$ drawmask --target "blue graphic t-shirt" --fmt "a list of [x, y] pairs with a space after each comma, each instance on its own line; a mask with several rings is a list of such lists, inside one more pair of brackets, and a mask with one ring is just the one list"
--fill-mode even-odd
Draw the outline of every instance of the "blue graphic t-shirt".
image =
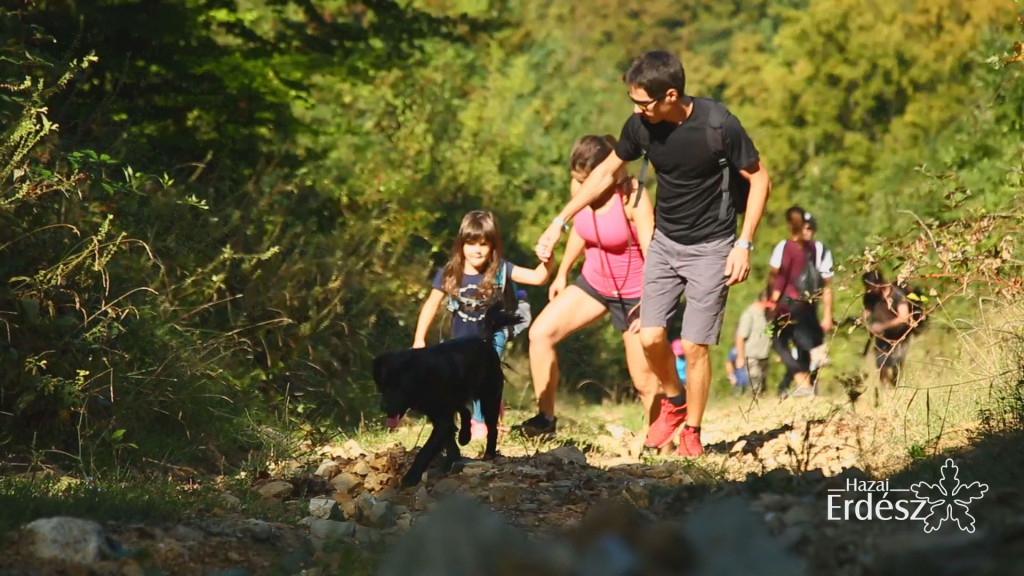
[[[491, 300], [487, 302], [480, 302], [479, 284], [483, 281], [483, 274], [462, 274], [458, 297], [458, 308], [452, 312], [451, 338], [457, 338], [468, 336], [480, 336], [480, 324], [487, 307], [497, 300], [499, 294], [496, 286]], [[506, 282], [511, 282], [513, 264], [505, 260], [501, 260], [501, 266], [505, 267], [504, 276]], [[442, 281], [443, 268], [436, 273], [432, 286], [435, 289], [444, 292]]]

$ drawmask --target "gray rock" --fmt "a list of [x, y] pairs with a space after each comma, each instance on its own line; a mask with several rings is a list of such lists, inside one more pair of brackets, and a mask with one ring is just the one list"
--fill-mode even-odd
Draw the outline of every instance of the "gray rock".
[[760, 519], [740, 499], [729, 499], [708, 504], [700, 508], [688, 517], [684, 525], [685, 532], [695, 551], [693, 570], [688, 573], [697, 576], [730, 576], [738, 574], [746, 574], [762, 576], [800, 576], [807, 573], [804, 562], [786, 550], [770, 535]]
[[892, 535], [879, 542], [877, 553], [877, 565], [880, 569], [878, 573], [886, 576], [901, 574], [930, 574], [938, 576], [966, 576], [982, 573], [989, 573], [985, 568], [993, 556], [993, 543], [984, 530], [978, 530], [974, 534], [951, 529], [930, 533], [918, 529], [912, 532]]
[[317, 497], [310, 500], [309, 505], [309, 512], [312, 517], [323, 519], [338, 520], [343, 520], [344, 516], [339, 505], [334, 499], [327, 497]]
[[500, 506], [510, 506], [516, 504], [519, 500], [521, 496], [521, 490], [519, 486], [508, 484], [495, 484], [488, 489], [490, 502]]
[[415, 493], [413, 497], [413, 502], [414, 508], [421, 511], [427, 509], [428, 506], [434, 502], [434, 500], [429, 494], [425, 486], [420, 486]]
[[448, 495], [457, 492], [461, 486], [461, 483], [457, 479], [448, 477], [450, 478], [444, 478], [436, 483], [433, 488], [434, 493], [441, 495]]
[[461, 497], [452, 497], [438, 504], [434, 511], [418, 520], [408, 534], [401, 538], [382, 558], [378, 567], [378, 576], [449, 576], [455, 574], [529, 574], [533, 576], [568, 576], [571, 572], [565, 557], [558, 557], [554, 552], [559, 546], [552, 542], [543, 546], [529, 542], [523, 533], [507, 525], [501, 518], [473, 502]]
[[24, 531], [31, 536], [31, 551], [36, 558], [60, 560], [72, 563], [88, 565], [107, 558], [116, 557], [115, 549], [117, 545], [109, 539], [103, 528], [95, 522], [69, 517], [54, 517], [35, 520], [24, 527]]
[[264, 542], [270, 540], [274, 535], [274, 530], [271, 525], [264, 521], [256, 519], [246, 519], [240, 527], [240, 533], [244, 536], [254, 540]]
[[168, 536], [179, 541], [191, 543], [197, 543], [204, 540], [205, 535], [202, 531], [183, 525], [178, 525], [168, 531]]
[[581, 466], [586, 466], [587, 461], [585, 456], [576, 446], [561, 446], [542, 455], [548, 457], [556, 459], [564, 463], [572, 463]]
[[315, 475], [327, 478], [333, 477], [340, 469], [340, 463], [332, 459], [328, 459], [323, 461], [318, 467], [315, 473]]
[[303, 522], [308, 524], [311, 538], [315, 544], [320, 545], [327, 541], [345, 538], [350, 538], [354, 535], [357, 524], [349, 522], [344, 522], [312, 518], [307, 518]]
[[362, 520], [369, 518], [375, 505], [379, 502], [377, 500], [373, 495], [364, 492], [355, 498], [354, 502], [356, 509], [356, 518]]
[[367, 520], [371, 526], [379, 528], [385, 528], [394, 525], [394, 514], [392, 506], [389, 502], [383, 501], [377, 501], [370, 510], [366, 517]]
[[381, 542], [382, 536], [380, 530], [373, 528], [357, 525], [356, 524], [354, 535], [357, 542], [364, 545], [372, 545]]
[[494, 469], [493, 463], [466, 458], [463, 458], [454, 463], [451, 470], [452, 473], [461, 473], [468, 476], [479, 476]]

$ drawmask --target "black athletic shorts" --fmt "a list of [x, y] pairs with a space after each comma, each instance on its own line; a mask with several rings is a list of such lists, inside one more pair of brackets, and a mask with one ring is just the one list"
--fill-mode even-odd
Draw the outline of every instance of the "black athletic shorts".
[[613, 296], [606, 296], [601, 294], [588, 283], [581, 274], [575, 281], [575, 285], [602, 304], [607, 308], [610, 313], [613, 327], [620, 331], [626, 331], [629, 326], [627, 319], [629, 312], [640, 302], [640, 298], [621, 298]]

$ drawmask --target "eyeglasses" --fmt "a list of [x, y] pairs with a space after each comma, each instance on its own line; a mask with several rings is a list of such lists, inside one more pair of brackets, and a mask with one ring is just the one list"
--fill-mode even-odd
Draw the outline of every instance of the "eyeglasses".
[[667, 95], [663, 94], [662, 95], [652, 99], [645, 102], [638, 101], [630, 97], [630, 99], [634, 104], [642, 109], [642, 110], [649, 111], [650, 107], [664, 98]]

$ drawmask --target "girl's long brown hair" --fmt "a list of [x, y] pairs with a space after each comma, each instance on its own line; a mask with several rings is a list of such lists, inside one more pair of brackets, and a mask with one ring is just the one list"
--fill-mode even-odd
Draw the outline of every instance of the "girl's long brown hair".
[[463, 250], [464, 244], [485, 241], [491, 246], [490, 260], [484, 272], [483, 279], [478, 287], [479, 299], [486, 301], [491, 299], [494, 293], [494, 286], [502, 254], [501, 233], [496, 219], [490, 211], [476, 210], [466, 214], [461, 223], [457, 237], [452, 249], [450, 258], [442, 273], [442, 286], [446, 294], [457, 298], [464, 273], [465, 259]]

